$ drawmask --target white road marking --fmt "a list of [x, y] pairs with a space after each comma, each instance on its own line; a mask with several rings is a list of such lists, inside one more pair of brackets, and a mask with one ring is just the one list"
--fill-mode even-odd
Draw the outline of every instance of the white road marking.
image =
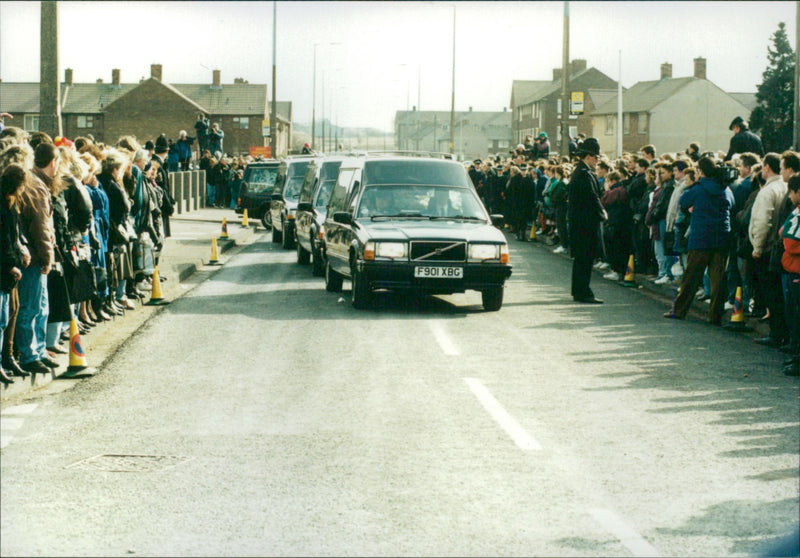
[[0, 449], [2, 449], [8, 446], [13, 441], [13, 437], [9, 435], [5, 434], [3, 434], [0, 438]]
[[448, 333], [444, 324], [440, 321], [430, 321], [428, 324], [437, 342], [440, 346], [445, 354], [449, 356], [457, 356], [461, 353]]
[[1, 415], [26, 415], [31, 414], [37, 407], [38, 409], [38, 404], [25, 404], [9, 407], [0, 412]]
[[608, 509], [593, 508], [588, 511], [597, 522], [606, 530], [613, 535], [627, 548], [637, 557], [656, 557], [660, 556], [659, 552], [652, 546], [626, 522], [612, 511]]
[[22, 426], [24, 422], [24, 418], [9, 418], [8, 417], [0, 419], [0, 430], [4, 431], [15, 430], [19, 430]]
[[492, 395], [479, 379], [471, 378], [463, 378], [470, 389], [490, 415], [506, 432], [512, 439], [518, 447], [524, 451], [538, 450], [542, 449], [540, 445], [502, 406]]

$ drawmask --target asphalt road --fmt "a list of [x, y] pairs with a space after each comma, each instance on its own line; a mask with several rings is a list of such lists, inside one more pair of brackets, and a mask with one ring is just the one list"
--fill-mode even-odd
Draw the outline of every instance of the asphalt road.
[[0, 555], [389, 555], [706, 556], [751, 555], [797, 526], [800, 497], [798, 381], [780, 373], [781, 353], [695, 320], [664, 321], [666, 304], [594, 277], [592, 286], [605, 305], [576, 305], [569, 296], [569, 262], [540, 246], [512, 243], [513, 272], [501, 312], [483, 313], [479, 294], [415, 298], [381, 295], [374, 310], [356, 311], [349, 305], [349, 292], [327, 293], [322, 282], [263, 235], [186, 295], [154, 314], [96, 376], [60, 393], [45, 394], [2, 409], [3, 434], [13, 430], [13, 441], [1, 449]]

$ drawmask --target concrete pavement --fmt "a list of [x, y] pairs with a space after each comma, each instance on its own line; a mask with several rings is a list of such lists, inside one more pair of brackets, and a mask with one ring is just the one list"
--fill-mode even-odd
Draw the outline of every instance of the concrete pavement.
[[[162, 283], [162, 295], [167, 302], [178, 298], [220, 267], [207, 265], [211, 255], [212, 238], [217, 238], [219, 259], [223, 264], [227, 258], [221, 256], [239, 246], [253, 242], [259, 222], [250, 218], [248, 227], [241, 226], [241, 217], [230, 209], [204, 208], [194, 211], [172, 216], [171, 221], [171, 237], [167, 240], [159, 265], [159, 274], [167, 279]], [[138, 304], [136, 309], [105, 323], [100, 323], [87, 334], [80, 337], [89, 367], [102, 372], [103, 363], [152, 316], [161, 310], [159, 306], [146, 306]], [[58, 355], [57, 360], [62, 366], [50, 374], [36, 374], [24, 378], [14, 377], [14, 384], [2, 387], [0, 398], [4, 404], [38, 395], [40, 391], [59, 391], [71, 387], [79, 378], [66, 378], [64, 374], [69, 364], [69, 355]], [[223, 218], [227, 220], [228, 240], [219, 239]], [[68, 349], [68, 342], [63, 346]]]

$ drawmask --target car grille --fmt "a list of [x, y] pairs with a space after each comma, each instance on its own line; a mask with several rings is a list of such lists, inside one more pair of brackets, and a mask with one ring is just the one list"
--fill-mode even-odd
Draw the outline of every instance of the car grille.
[[440, 262], [464, 262], [466, 259], [466, 242], [440, 241], [418, 241], [410, 243], [411, 261]]

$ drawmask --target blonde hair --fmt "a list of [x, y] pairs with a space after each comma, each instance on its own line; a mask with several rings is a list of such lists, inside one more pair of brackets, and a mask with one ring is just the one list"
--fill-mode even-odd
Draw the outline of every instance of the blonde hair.
[[87, 170], [81, 180], [86, 183], [90, 177], [99, 174], [101, 169], [101, 166], [98, 160], [90, 153], [85, 152], [80, 155], [80, 160], [84, 162], [87, 166]]
[[27, 144], [15, 144], [0, 152], [0, 173], [6, 166], [17, 163], [26, 169], [31, 169], [33, 166], [34, 156], [33, 149]]
[[80, 159], [77, 153], [73, 148], [64, 146], [58, 147], [61, 165], [61, 170], [66, 173], [81, 181], [88, 171], [88, 165]]
[[128, 156], [118, 149], [112, 148], [107, 148], [104, 152], [104, 157], [101, 164], [102, 173], [107, 174], [114, 174], [114, 172], [128, 164]]

